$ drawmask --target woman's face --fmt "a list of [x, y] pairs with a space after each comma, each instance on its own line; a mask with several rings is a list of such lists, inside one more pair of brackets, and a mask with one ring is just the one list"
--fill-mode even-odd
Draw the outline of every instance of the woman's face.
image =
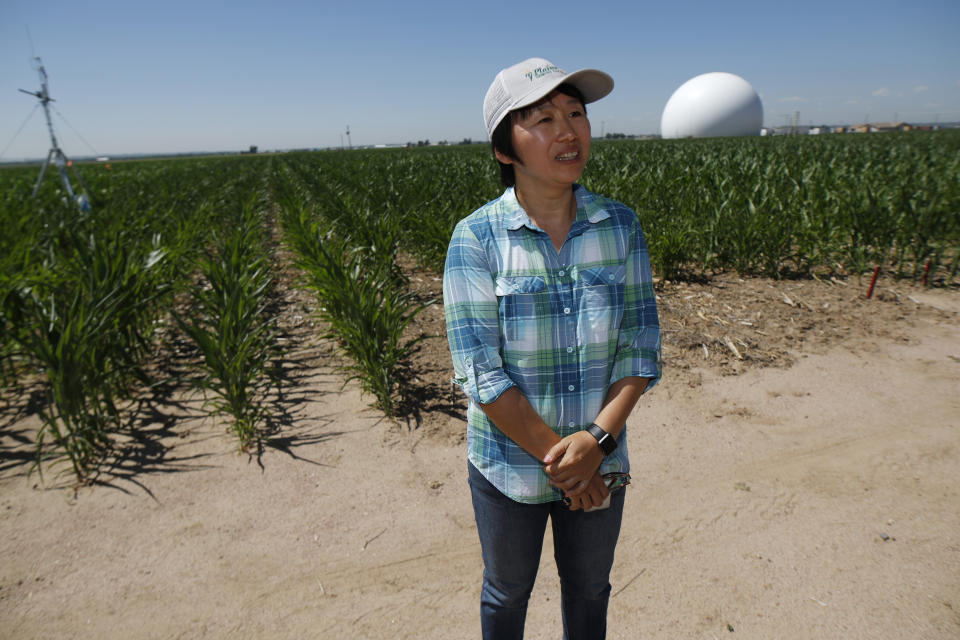
[[530, 188], [535, 185], [568, 187], [580, 178], [589, 156], [591, 129], [582, 104], [578, 98], [555, 91], [544, 100], [515, 116], [512, 125], [512, 142], [518, 160], [510, 159], [497, 152], [498, 160], [514, 166], [518, 187]]

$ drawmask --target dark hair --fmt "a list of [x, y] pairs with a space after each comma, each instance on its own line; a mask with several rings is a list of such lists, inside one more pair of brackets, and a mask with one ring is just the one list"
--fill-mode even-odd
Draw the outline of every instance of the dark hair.
[[[516, 161], [520, 162], [513, 145], [512, 136], [512, 125], [517, 117], [521, 117], [532, 108], [548, 98], [545, 97], [540, 101], [522, 108], [512, 111], [506, 115], [496, 127], [491, 137], [491, 148], [494, 152], [498, 151], [504, 155]], [[500, 171], [500, 176], [502, 184], [507, 187], [515, 186], [516, 181], [514, 168], [512, 164], [503, 163], [497, 160]], [[566, 95], [578, 99], [583, 107], [583, 113], [586, 117], [586, 106], [582, 93], [574, 86], [564, 82], [554, 90]]]

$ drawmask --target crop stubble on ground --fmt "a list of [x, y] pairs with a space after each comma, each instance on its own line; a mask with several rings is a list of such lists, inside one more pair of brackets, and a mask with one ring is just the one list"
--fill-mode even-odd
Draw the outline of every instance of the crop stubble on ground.
[[[775, 280], [721, 273], [699, 282], [657, 282], [657, 298], [662, 337], [664, 366], [679, 372], [679, 378], [691, 386], [698, 385], [702, 368], [730, 376], [761, 367], [787, 368], [804, 353], [821, 353], [838, 344], [858, 349], [869, 348], [869, 342], [886, 338], [909, 343], [911, 328], [920, 316], [944, 320], [957, 314], [922, 303], [918, 298], [925, 288], [908, 282], [879, 281], [871, 299], [866, 298], [868, 280], [846, 279]], [[461, 401], [460, 392], [451, 385], [451, 362], [445, 336], [440, 276], [426, 271], [410, 272], [411, 288], [424, 298], [438, 301], [419, 316], [411, 335], [426, 334], [415, 362], [417, 376], [412, 389], [421, 396], [421, 428], [430, 435], [453, 440], [463, 439], [462, 422], [450, 421]]]

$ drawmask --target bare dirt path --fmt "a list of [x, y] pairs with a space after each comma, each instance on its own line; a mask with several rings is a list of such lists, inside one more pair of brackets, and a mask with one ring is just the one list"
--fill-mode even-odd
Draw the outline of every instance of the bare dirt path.
[[[960, 633], [960, 301], [958, 292], [890, 286], [870, 302], [843, 284], [727, 279], [701, 285], [667, 285], [660, 292], [667, 364], [664, 382], [643, 400], [629, 423], [633, 475], [614, 575], [608, 638], [957, 638]], [[478, 638], [479, 552], [466, 483], [461, 421], [449, 407], [440, 360], [422, 382], [441, 408], [427, 412], [416, 430], [381, 419], [352, 384], [343, 389], [328, 349], [313, 344], [303, 358], [292, 427], [281, 432], [258, 459], [239, 454], [221, 426], [189, 402], [156, 424], [155, 446], [166, 452], [146, 465], [119, 468], [103, 485], [79, 489], [43, 488], [18, 456], [37, 418], [5, 422], [0, 435], [0, 638]], [[559, 593], [549, 540], [528, 617], [528, 638], [560, 638]]]

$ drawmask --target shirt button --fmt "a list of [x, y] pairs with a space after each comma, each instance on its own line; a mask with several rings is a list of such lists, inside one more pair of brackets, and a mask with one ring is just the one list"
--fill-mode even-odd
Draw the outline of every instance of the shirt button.
[[570, 346], [569, 345], [566, 349], [566, 350], [568, 353], [572, 353], [574, 349]]
[[571, 309], [568, 307], [563, 308], [564, 314], [569, 314], [571, 313]]
[[568, 388], [569, 391], [574, 391], [575, 387], [574, 385], [569, 385]]
[[561, 269], [560, 271], [559, 269], [558, 275], [562, 277], [563, 276], [565, 275], [565, 271]]
[[610, 280], [614, 280], [615, 277], [614, 274], [609, 274], [609, 276], [608, 276]]
[[567, 423], [569, 427], [573, 427], [575, 426], [575, 422], [574, 421], [571, 421]]

